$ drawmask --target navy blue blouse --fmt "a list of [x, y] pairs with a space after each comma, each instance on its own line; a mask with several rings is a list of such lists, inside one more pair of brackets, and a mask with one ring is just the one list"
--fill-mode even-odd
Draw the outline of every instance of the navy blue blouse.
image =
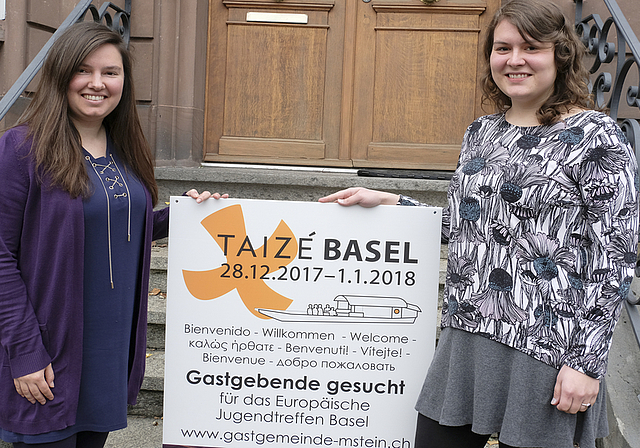
[[47, 443], [61, 440], [81, 431], [108, 432], [127, 427], [127, 387], [132, 325], [136, 295], [136, 288], [139, 283], [143, 245], [146, 202], [144, 187], [131, 171], [115, 154], [109, 140], [106, 156], [95, 159], [85, 150], [85, 163], [92, 186], [92, 195], [83, 201], [85, 229], [84, 256], [84, 320], [82, 370], [76, 424], [63, 430], [34, 435], [26, 435], [14, 433], [0, 429], [0, 437], [7, 442]]

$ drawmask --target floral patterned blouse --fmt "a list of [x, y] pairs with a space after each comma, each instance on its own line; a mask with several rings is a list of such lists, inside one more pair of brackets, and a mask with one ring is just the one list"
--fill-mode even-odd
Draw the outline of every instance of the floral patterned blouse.
[[[597, 379], [604, 376], [613, 332], [633, 277], [637, 248], [638, 211], [637, 200], [638, 184], [636, 159], [629, 143], [616, 123], [608, 116], [596, 111], [585, 111], [552, 125], [520, 127], [509, 124], [503, 114], [484, 116], [472, 123], [465, 134], [458, 166], [448, 190], [449, 207], [443, 212], [443, 238], [450, 243], [441, 326], [457, 328], [501, 342], [556, 368], [566, 365]], [[421, 205], [410, 198], [401, 196], [401, 205]]]

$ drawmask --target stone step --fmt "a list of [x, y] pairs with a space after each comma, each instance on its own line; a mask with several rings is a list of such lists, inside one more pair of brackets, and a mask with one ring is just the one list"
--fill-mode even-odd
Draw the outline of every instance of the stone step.
[[162, 293], [155, 295], [149, 295], [148, 315], [147, 336], [147, 348], [154, 350], [160, 349], [164, 349], [165, 343], [166, 304], [166, 299]]
[[163, 240], [159, 242], [155, 242], [154, 246], [152, 246], [151, 256], [150, 275], [149, 289], [150, 291], [156, 288], [166, 293], [166, 282], [167, 260], [167, 255], [168, 249], [166, 241]]
[[141, 390], [138, 396], [138, 401], [136, 405], [130, 406], [128, 411], [129, 415], [144, 417], [162, 417], [163, 413], [164, 366], [165, 360], [165, 353], [163, 349], [148, 349], [147, 352], [145, 376], [143, 382]]

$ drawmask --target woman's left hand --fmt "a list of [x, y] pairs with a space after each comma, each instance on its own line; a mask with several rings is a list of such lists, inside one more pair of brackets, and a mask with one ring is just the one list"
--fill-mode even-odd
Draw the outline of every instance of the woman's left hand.
[[353, 187], [342, 190], [321, 198], [318, 201], [323, 203], [336, 202], [344, 206], [359, 205], [366, 208], [374, 207], [380, 205], [396, 205], [399, 199], [399, 195], [391, 193], [359, 187]]
[[600, 382], [598, 379], [592, 378], [574, 369], [565, 365], [561, 369], [558, 374], [554, 390], [554, 396], [551, 402], [559, 410], [571, 414], [575, 414], [578, 412], [585, 412], [589, 407], [595, 403], [599, 390]]
[[218, 199], [223, 198], [227, 198], [230, 196], [227, 194], [213, 193], [213, 194], [208, 191], [204, 191], [200, 193], [195, 189], [191, 189], [185, 194], [190, 197], [191, 197], [200, 203], [210, 198]]

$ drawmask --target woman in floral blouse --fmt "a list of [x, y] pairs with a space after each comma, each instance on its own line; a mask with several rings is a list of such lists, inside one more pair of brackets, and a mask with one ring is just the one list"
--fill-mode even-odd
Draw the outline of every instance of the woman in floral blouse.
[[[484, 46], [486, 68], [482, 84], [485, 99], [494, 104], [499, 113], [479, 118], [469, 126], [463, 140], [459, 163], [448, 190], [448, 207], [443, 214], [443, 238], [448, 242], [449, 252], [439, 344], [418, 401], [417, 447], [483, 447], [491, 433], [500, 433], [500, 447], [595, 447], [595, 440], [608, 434], [604, 380], [613, 331], [631, 284], [636, 257], [638, 219], [636, 158], [626, 138], [611, 117], [590, 109], [591, 102], [586, 83], [589, 75], [582, 64], [584, 47], [558, 7], [547, 0], [513, 0], [500, 9], [487, 30]], [[368, 207], [380, 204], [423, 205], [405, 196], [352, 187], [319, 200]]]

